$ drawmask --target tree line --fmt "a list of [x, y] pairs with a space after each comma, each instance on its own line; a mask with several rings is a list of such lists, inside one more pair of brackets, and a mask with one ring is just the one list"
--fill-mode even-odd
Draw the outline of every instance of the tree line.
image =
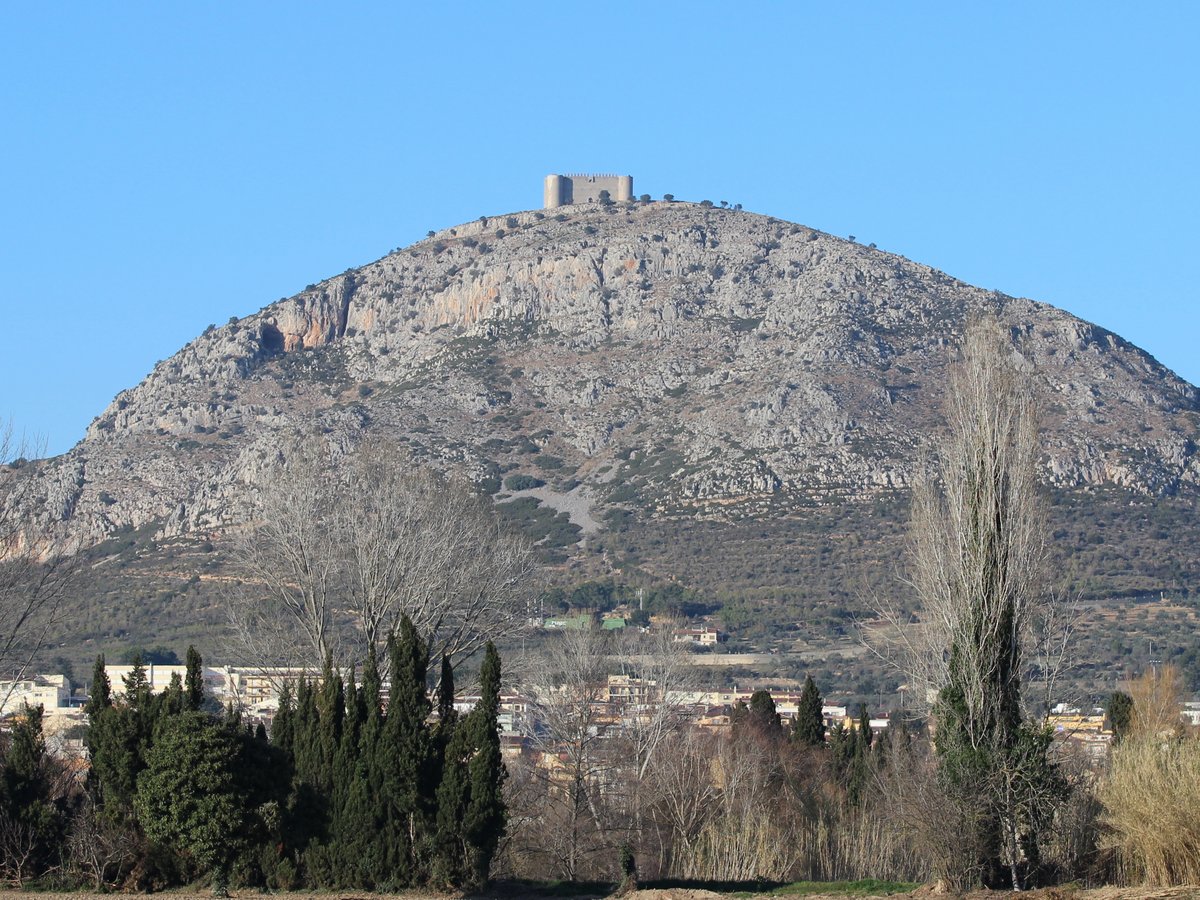
[[397, 890], [411, 887], [460, 888], [485, 884], [507, 819], [501, 793], [505, 775], [497, 727], [501, 666], [495, 646], [487, 643], [482, 664], [480, 700], [465, 716], [455, 712], [453, 667], [443, 656], [435, 704], [427, 691], [428, 646], [405, 617], [386, 643], [388, 684], [372, 651], [360, 673], [337, 671], [328, 659], [319, 679], [300, 681], [294, 693], [285, 686], [270, 737], [263, 726], [244, 723], [235, 708], [217, 712], [205, 694], [199, 653], [189, 648], [185, 678], [175, 675], [164, 692], [152, 694], [140, 661], [115, 693], [106, 678], [103, 655], [95, 663], [86, 742], [92, 764], [81, 787], [46, 750], [39, 710], [27, 710], [15, 726], [0, 772], [0, 855], [5, 875], [19, 883], [47, 873], [70, 873], [94, 887], [158, 888], [207, 880], [220, 892], [229, 887]]

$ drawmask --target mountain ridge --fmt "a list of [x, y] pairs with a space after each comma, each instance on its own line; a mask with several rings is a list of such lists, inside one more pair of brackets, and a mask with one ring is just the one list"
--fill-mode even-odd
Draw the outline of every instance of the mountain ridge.
[[417, 458], [464, 471], [491, 492], [512, 472], [547, 482], [537, 500], [594, 529], [613, 508], [646, 516], [754, 517], [769, 507], [839, 503], [907, 489], [918, 445], [938, 426], [945, 373], [967, 318], [987, 312], [999, 316], [1037, 372], [1044, 415], [1047, 483], [1062, 490], [1113, 486], [1154, 497], [1200, 488], [1200, 392], [1120, 337], [1048, 305], [973, 287], [926, 265], [769, 216], [694, 204], [663, 203], [571, 207], [487, 217], [450, 228], [203, 333], [114, 399], [69, 452], [31, 467], [14, 495], [46, 522], [62, 522], [88, 545], [125, 530], [156, 526], [161, 536], [217, 536], [247, 516], [246, 500], [269, 485], [282, 445], [314, 429], [345, 449], [369, 433], [395, 440]]
[[870, 694], [889, 677], [859, 659], [849, 623], [870, 613], [872, 596], [903, 596], [908, 489], [919, 449], [940, 426], [946, 375], [969, 317], [997, 315], [1033, 369], [1041, 407], [1052, 538], [1063, 572], [1097, 613], [1080, 635], [1093, 684], [1112, 685], [1137, 635], [1188, 655], [1200, 686], [1200, 651], [1177, 626], [1200, 587], [1198, 493], [1200, 489], [1200, 401], [1197, 389], [1118, 336], [1048, 305], [972, 287], [928, 266], [768, 216], [678, 202], [516, 212], [449, 228], [201, 334], [112, 401], [76, 447], [59, 457], [0, 469], [6, 499], [23, 518], [70, 532], [82, 544], [87, 578], [76, 587], [63, 643], [82, 662], [90, 651], [174, 641], [196, 642], [203, 652], [222, 652], [225, 540], [251, 516], [255, 497], [274, 488], [290, 445], [317, 434], [338, 456], [367, 438], [395, 443], [402, 459], [468, 475], [506, 520], [539, 543], [551, 582], [565, 587], [596, 579], [671, 589], [694, 612], [719, 612], [737, 647], [779, 651], [779, 667], [822, 665], [822, 677]]

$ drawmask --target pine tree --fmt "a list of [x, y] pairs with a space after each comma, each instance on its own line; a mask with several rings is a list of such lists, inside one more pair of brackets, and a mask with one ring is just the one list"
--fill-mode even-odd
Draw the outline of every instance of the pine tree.
[[184, 686], [185, 705], [188, 710], [197, 711], [202, 708], [205, 697], [205, 690], [203, 676], [202, 658], [194, 646], [189, 646], [186, 655], [186, 674]]
[[792, 739], [801, 746], [810, 747], [823, 747], [825, 743], [825, 723], [822, 710], [823, 702], [811, 675], [806, 678], [798, 704], [797, 716], [792, 733]]
[[756, 733], [771, 738], [778, 737], [780, 733], [781, 721], [772, 696], [769, 691], [761, 689], [756, 691], [751, 695], [748, 710], [744, 720]]
[[183, 684], [178, 673], [173, 673], [168, 686], [158, 698], [154, 706], [153, 718], [157, 721], [164, 717], [180, 714], [185, 709], [185, 700]]

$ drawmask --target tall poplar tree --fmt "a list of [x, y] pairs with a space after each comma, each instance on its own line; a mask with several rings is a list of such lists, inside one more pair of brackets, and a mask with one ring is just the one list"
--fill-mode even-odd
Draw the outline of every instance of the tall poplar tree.
[[1038, 483], [1039, 446], [1031, 380], [1006, 331], [993, 319], [968, 327], [961, 363], [954, 372], [947, 406], [948, 432], [938, 447], [938, 477], [918, 485], [913, 504], [914, 536], [913, 579], [932, 638], [938, 641], [915, 666], [933, 666], [938, 688], [934, 709], [940, 778], [954, 805], [969, 813], [954, 838], [962, 844], [948, 851], [937, 872], [953, 887], [970, 888], [980, 882], [1022, 888], [1023, 870], [1036, 870], [1038, 837], [1047, 826], [1064, 784], [1046, 755], [1050, 737], [1040, 725], [1025, 719], [1021, 698], [1021, 679], [1027, 663], [1024, 642], [1050, 609], [1052, 594], [1044, 583], [1048, 546]]

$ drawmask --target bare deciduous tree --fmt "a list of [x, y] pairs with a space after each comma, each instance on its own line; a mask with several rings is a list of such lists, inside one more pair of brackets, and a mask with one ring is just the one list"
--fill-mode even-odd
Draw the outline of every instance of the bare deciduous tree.
[[343, 549], [330, 517], [339, 496], [333, 484], [333, 464], [326, 449], [310, 441], [295, 447], [275, 474], [271, 484], [263, 486], [256, 511], [257, 521], [250, 531], [239, 536], [235, 549], [235, 569], [242, 583], [229, 595], [228, 610], [236, 635], [245, 646], [249, 658], [266, 666], [304, 662], [317, 665], [335, 649], [337, 604], [341, 589]]
[[[65, 588], [72, 572], [72, 547], [61, 533], [47, 528], [36, 528], [21, 511], [11, 494], [25, 457], [35, 452], [28, 441], [15, 437], [11, 423], [0, 423], [0, 677], [20, 680], [59, 623], [59, 611]], [[0, 708], [9, 700], [11, 689], [0, 695]]]
[[318, 664], [327, 654], [346, 662], [364, 658], [370, 645], [379, 650], [404, 614], [428, 640], [431, 657], [447, 654], [456, 662], [522, 626], [536, 586], [536, 563], [529, 541], [502, 528], [486, 500], [474, 496], [465, 483], [442, 477], [391, 449], [372, 443], [336, 460], [323, 445], [311, 442], [292, 451], [274, 482], [262, 492], [255, 525], [237, 541], [236, 556], [240, 582], [228, 599], [229, 617], [249, 656], [261, 664]]
[[633, 766], [633, 780], [639, 784], [646, 778], [648, 769], [664, 742], [690, 720], [689, 695], [696, 687], [697, 678], [690, 654], [683, 644], [673, 640], [670, 629], [661, 627], [639, 640], [627, 642], [616, 661], [621, 671], [640, 685], [640, 691], [622, 711], [623, 726], [622, 731], [630, 747], [629, 757]]
[[525, 620], [535, 589], [535, 561], [528, 540], [503, 528], [485, 500], [474, 495], [466, 484], [454, 479], [442, 479], [426, 468], [396, 464], [395, 456], [376, 443], [362, 448], [347, 470], [342, 492], [353, 502], [336, 506], [337, 532], [347, 537], [350, 556], [349, 609], [369, 642], [379, 646], [406, 614], [420, 633], [428, 636], [432, 656], [456, 659], [474, 654], [488, 641], [509, 634]]
[[[1020, 687], [1031, 666], [1030, 648], [1041, 650], [1041, 675], [1052, 689], [1053, 675], [1045, 670], [1066, 646], [1060, 596], [1047, 585], [1048, 551], [1044, 512], [1036, 478], [1040, 445], [1028, 363], [1018, 355], [996, 321], [984, 320], [968, 327], [961, 361], [955, 368], [947, 396], [947, 432], [936, 448], [935, 476], [919, 482], [914, 492], [912, 584], [920, 605], [920, 627], [906, 627], [894, 610], [882, 610], [918, 700], [933, 705], [943, 780], [962, 789], [956, 802], [985, 805], [981, 851], [1006, 867], [1016, 888], [1022, 884], [1019, 866], [1046, 808], [1052, 808], [1061, 785], [1046, 762], [1044, 737], [1025, 725], [1029, 718]], [[974, 867], [945, 875], [952, 883], [969, 883], [978, 877]]]
[[85, 792], [77, 812], [72, 818], [66, 840], [67, 855], [73, 869], [90, 882], [96, 891], [115, 888], [134, 863], [137, 838], [130, 830], [99, 814], [92, 793]]
[[530, 715], [536, 725], [531, 736], [540, 760], [533, 781], [542, 805], [529, 824], [539, 839], [529, 845], [550, 857], [551, 870], [559, 877], [574, 881], [584, 874], [597, 874], [588, 866], [594, 856], [612, 848], [610, 816], [605, 804], [615, 793], [617, 762], [606, 734], [608, 726], [602, 704], [606, 697], [612, 635], [594, 627], [564, 630], [528, 670], [524, 692], [530, 699]]
[[1046, 577], [1048, 557], [1044, 505], [1036, 482], [1040, 447], [1028, 364], [1018, 355], [994, 320], [985, 320], [968, 327], [960, 363], [954, 368], [947, 396], [947, 430], [914, 488], [910, 582], [919, 603], [919, 623], [910, 623], [898, 608], [885, 606], [877, 611], [889, 628], [875, 633], [871, 648], [899, 663], [913, 688], [913, 708], [926, 708], [951, 679], [951, 648], [956, 648], [973, 741], [983, 740], [997, 714], [995, 679], [1019, 680], [1030, 657], [1023, 648], [1032, 646], [1050, 661], [1060, 660], [1070, 622], [1060, 594], [1050, 589]]
[[659, 871], [663, 873], [680, 874], [695, 857], [697, 840], [709, 821], [718, 811], [717, 801], [720, 795], [715, 779], [714, 764], [719, 738], [692, 728], [673, 733], [664, 744], [663, 751], [651, 759], [645, 784], [650, 802], [654, 804], [656, 824], [660, 822], [668, 833], [660, 843]]

